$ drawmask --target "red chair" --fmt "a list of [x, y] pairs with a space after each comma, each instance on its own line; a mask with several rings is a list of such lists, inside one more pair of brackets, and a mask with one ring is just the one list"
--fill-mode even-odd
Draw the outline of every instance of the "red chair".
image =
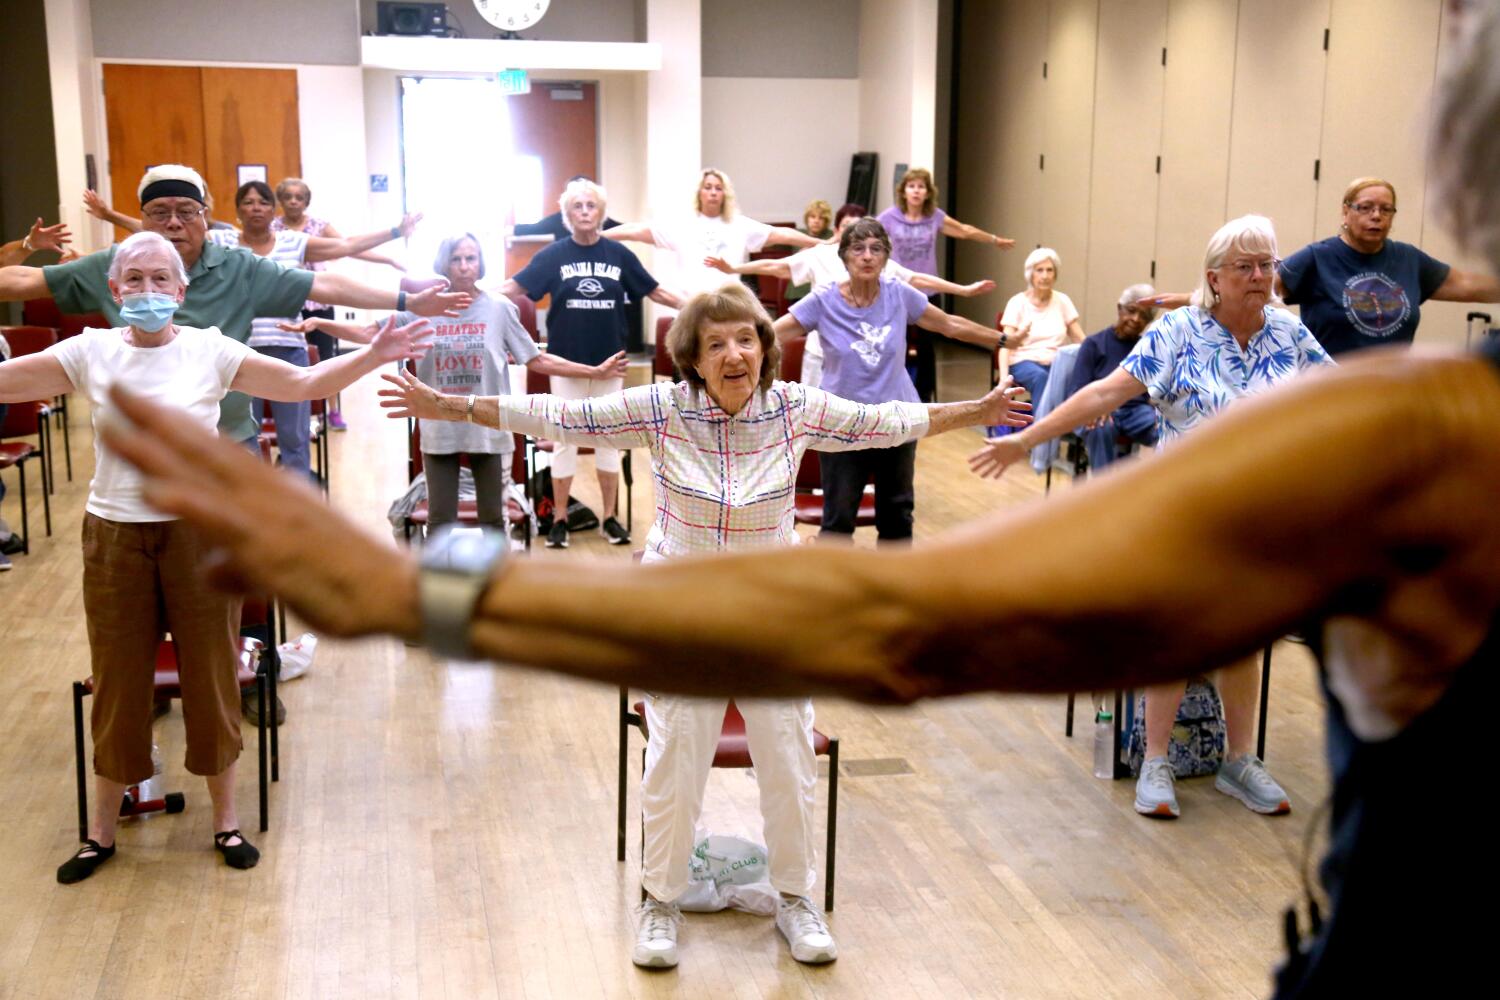
[[774, 320], [786, 312], [788, 304], [786, 300], [788, 281], [778, 276], [764, 274], [756, 276], [758, 298]]
[[76, 314], [63, 314], [52, 298], [26, 300], [23, 305], [23, 323], [35, 326], [50, 327], [57, 330], [59, 341], [77, 335], [85, 328], [106, 329], [114, 326], [103, 313], [95, 312]]
[[29, 514], [26, 483], [25, 462], [38, 459], [42, 466], [43, 497], [46, 531], [49, 538], [52, 532], [50, 517], [50, 497], [47, 487], [49, 465], [45, 457], [45, 448], [18, 441], [5, 442], [5, 438], [36, 435], [40, 441], [49, 435], [48, 425], [42, 418], [43, 404], [37, 402], [11, 403], [0, 427], [0, 469], [15, 467], [19, 472], [22, 519], [23, 551], [29, 555]]
[[[834, 902], [839, 759], [839, 740], [814, 729], [813, 744], [816, 755], [829, 757], [829, 781], [825, 866], [825, 911], [833, 912]], [[617, 861], [625, 861], [628, 729], [634, 725], [645, 739], [649, 738], [643, 702], [637, 701], [631, 710], [627, 689], [620, 690], [617, 814]], [[731, 699], [726, 708], [723, 725], [712, 764], [716, 768], [749, 768], [753, 766], [743, 717]], [[644, 775], [645, 752], [642, 748], [642, 771]]]
[[[260, 832], [268, 831], [268, 814], [267, 676], [275, 672], [260, 673], [256, 667], [265, 646], [258, 639], [242, 638], [236, 679], [242, 692], [255, 690], [258, 700], [258, 767]], [[83, 698], [93, 693], [93, 677], [72, 684], [75, 732], [75, 766], [80, 839], [87, 839], [88, 828], [87, 781], [84, 738]], [[182, 697], [175, 644], [168, 638], [159, 643], [155, 665], [154, 692], [157, 700]], [[122, 804], [121, 815], [134, 815], [154, 811], [181, 812], [184, 800], [180, 792], [160, 800], [142, 802], [130, 796]]]
[[663, 378], [675, 382], [681, 378], [669, 353], [667, 342], [667, 334], [675, 317], [658, 317], [656, 321], [652, 375], [653, 382]]
[[535, 303], [528, 297], [524, 295], [508, 296], [509, 300], [516, 306], [521, 324], [531, 336], [534, 342], [540, 343], [540, 337], [538, 328]]
[[[621, 449], [621, 476], [627, 512], [626, 528], [628, 532], [633, 527], [633, 499], [632, 495], [633, 475], [632, 452], [628, 449]], [[525, 466], [529, 482], [536, 482], [537, 471], [536, 452], [554, 452], [556, 447], [556, 442], [527, 438], [527, 458]], [[549, 376], [528, 368], [526, 390], [528, 394], [546, 394], [550, 392]], [[579, 446], [579, 454], [594, 454], [594, 448], [587, 446]], [[534, 502], [539, 506], [542, 498], [538, 490], [532, 489]], [[601, 520], [605, 517], [617, 515], [617, 510], [609, 512], [600, 512]], [[566, 511], [561, 515], [566, 518]]]
[[[58, 330], [51, 326], [20, 326], [0, 327], [0, 332], [6, 339], [16, 357], [43, 352], [62, 339]], [[43, 418], [53, 417], [51, 424], [60, 423], [63, 431], [67, 480], [72, 482], [71, 453], [67, 415], [67, 394], [63, 394], [44, 404]], [[55, 492], [55, 482], [51, 473], [54, 468], [49, 424], [49, 430], [44, 442], [48, 492]]]
[[[531, 549], [534, 523], [531, 512], [507, 494], [505, 501], [506, 521], [513, 528], [522, 528], [525, 548]], [[423, 470], [423, 457], [420, 448], [420, 427], [415, 421], [408, 420], [408, 467], [410, 480]], [[409, 541], [414, 529], [426, 532], [430, 516], [429, 503], [424, 499], [416, 504], [412, 511], [405, 516], [403, 523], [404, 536]], [[528, 436], [514, 433], [515, 448], [512, 457], [512, 480], [516, 479], [518, 471], [522, 474], [519, 481], [525, 490], [528, 477], [524, 475], [526, 469]], [[458, 504], [458, 524], [468, 527], [479, 527], [477, 500], [461, 500]], [[469, 458], [465, 455], [460, 457], [460, 464], [467, 467]]]

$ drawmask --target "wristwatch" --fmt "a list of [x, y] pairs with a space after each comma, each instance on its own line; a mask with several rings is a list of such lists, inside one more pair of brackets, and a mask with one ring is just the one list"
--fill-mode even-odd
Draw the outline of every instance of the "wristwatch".
[[424, 645], [438, 655], [455, 659], [469, 659], [475, 656], [468, 636], [473, 615], [482, 594], [508, 551], [509, 543], [504, 533], [492, 528], [443, 530], [429, 537], [422, 550], [419, 595]]

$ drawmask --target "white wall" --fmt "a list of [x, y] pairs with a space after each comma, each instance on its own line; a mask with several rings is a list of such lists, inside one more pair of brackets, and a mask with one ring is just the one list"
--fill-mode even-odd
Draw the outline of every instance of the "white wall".
[[[851, 155], [859, 149], [860, 80], [852, 79], [711, 78], [703, 80], [703, 163], [723, 168], [733, 178], [739, 202], [748, 214], [763, 221], [801, 221], [801, 213], [807, 202], [820, 197], [837, 208], [846, 193]], [[767, 141], [767, 127], [774, 122], [774, 141]]]
[[859, 150], [878, 152], [877, 211], [890, 203], [894, 167], [900, 163], [931, 168], [935, 161], [938, 0], [861, 0], [859, 43], [860, 94]]
[[74, 235], [75, 247], [84, 253], [108, 245], [110, 228], [84, 214], [80, 196], [86, 185], [85, 154], [94, 154], [100, 184], [108, 183], [107, 155], [101, 144], [103, 109], [93, 70], [94, 50], [88, 0], [46, 0], [45, 6], [54, 134], [60, 199], [58, 220], [67, 223]]

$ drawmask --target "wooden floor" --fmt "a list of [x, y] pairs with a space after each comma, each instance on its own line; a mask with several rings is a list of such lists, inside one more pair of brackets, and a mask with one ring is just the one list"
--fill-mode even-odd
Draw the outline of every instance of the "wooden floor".
[[[1063, 737], [1063, 698], [973, 698], [885, 710], [828, 700], [818, 704], [818, 726], [843, 738], [836, 912], [829, 919], [842, 957], [828, 968], [798, 966], [769, 919], [733, 913], [687, 917], [678, 971], [647, 973], [631, 967], [628, 911], [639, 895], [637, 861], [614, 861], [615, 691], [513, 668], [437, 661], [396, 641], [322, 642], [311, 674], [282, 688], [290, 714], [259, 868], [230, 871], [210, 849], [210, 814], [203, 782], [183, 775], [180, 709], [157, 724], [171, 786], [188, 793], [186, 813], [123, 822], [117, 858], [82, 885], [58, 886], [53, 871], [76, 847], [69, 683], [89, 671], [80, 593], [79, 522], [93, 458], [82, 405], [73, 425], [74, 479], [54, 496], [54, 537], [44, 540], [35, 510], [33, 552], [0, 578], [0, 914], [0, 998], [491, 997], [1249, 997], [1265, 995], [1279, 950], [1280, 913], [1298, 890], [1303, 835], [1327, 789], [1319, 698], [1302, 648], [1278, 646], [1271, 703], [1268, 761], [1295, 804], [1291, 817], [1258, 818], [1199, 779], [1178, 785], [1184, 816], [1174, 824], [1145, 820], [1132, 812], [1132, 782], [1092, 778], [1090, 726]], [[404, 483], [404, 441], [397, 425], [377, 417], [370, 378], [344, 395], [350, 431], [333, 437], [333, 502], [375, 525]], [[918, 540], [1007, 504], [1044, 501], [1029, 469], [992, 484], [974, 479], [962, 463], [979, 438], [967, 430], [922, 444], [918, 462]], [[714, 772], [703, 820], [711, 831], [759, 834], [755, 784], [744, 772]], [[944, 357], [944, 397], [964, 395], [984, 379], [983, 359], [965, 352]], [[565, 552], [537, 549], [533, 557], [584, 562], [629, 557], [590, 535]], [[244, 826], [255, 828], [255, 756], [248, 752], [239, 773]], [[635, 527], [644, 532], [651, 501], [645, 475], [637, 478]], [[578, 479], [586, 502], [596, 497], [587, 472]], [[19, 524], [14, 488], [3, 515]]]

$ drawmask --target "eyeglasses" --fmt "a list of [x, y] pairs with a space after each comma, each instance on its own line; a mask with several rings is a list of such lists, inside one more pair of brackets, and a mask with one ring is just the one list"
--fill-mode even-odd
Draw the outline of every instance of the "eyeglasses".
[[176, 208], [158, 207], [145, 212], [145, 218], [157, 225], [167, 225], [174, 217], [186, 225], [201, 218], [205, 210], [200, 204], [191, 206], [180, 206]]
[[1393, 206], [1369, 202], [1352, 203], [1346, 203], [1347, 207], [1357, 214], [1363, 216], [1382, 215], [1392, 217], [1397, 213], [1397, 209]]
[[1222, 266], [1233, 271], [1243, 278], [1249, 278], [1258, 270], [1269, 276], [1273, 276], [1282, 264], [1281, 260], [1273, 258], [1268, 260], [1240, 260]]
[[880, 242], [868, 242], [870, 243], [851, 244], [848, 248], [848, 253], [852, 256], [865, 256], [874, 257], [886, 253], [885, 247]]

